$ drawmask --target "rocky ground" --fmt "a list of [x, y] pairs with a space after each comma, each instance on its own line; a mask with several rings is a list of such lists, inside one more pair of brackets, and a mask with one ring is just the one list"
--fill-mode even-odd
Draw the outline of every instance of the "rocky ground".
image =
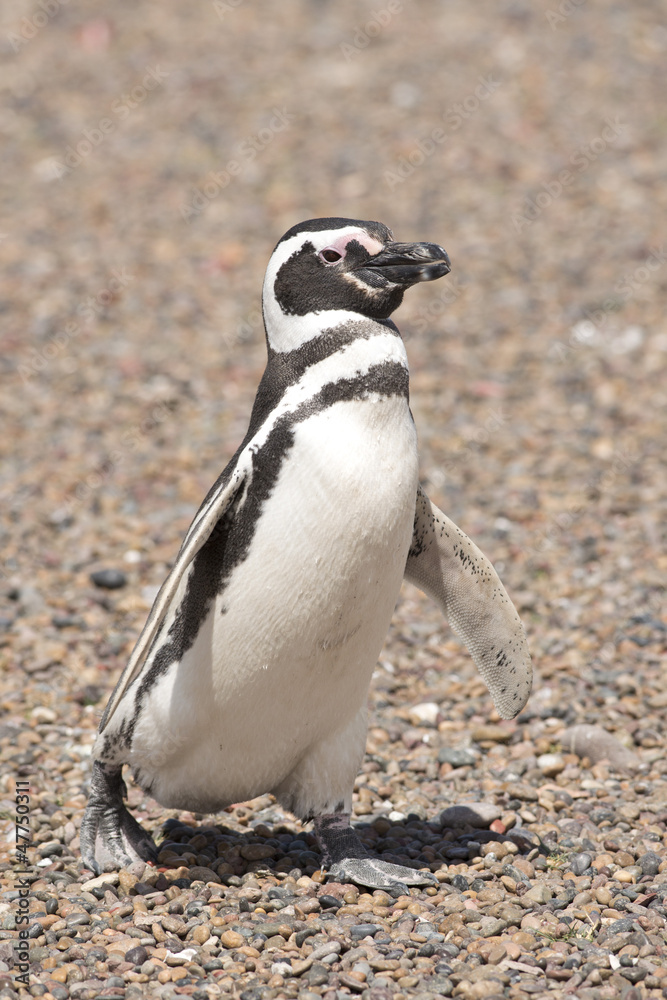
[[[61, 5], [57, 2], [6, 7], [0, 31], [4, 168], [0, 179], [3, 411], [0, 724], [2, 845], [0, 904], [0, 997], [114, 997], [367, 998], [653, 998], [667, 995], [667, 713], [665, 572], [667, 387], [664, 67], [667, 39], [660, 4], [436, 3], [250, 2]], [[501, 722], [467, 655], [427, 598], [406, 586], [371, 689], [368, 753], [354, 793], [361, 835], [375, 852], [436, 872], [438, 887], [397, 899], [324, 881], [315, 839], [266, 795], [213, 818], [167, 812], [129, 784], [133, 812], [162, 839], [159, 866], [93, 878], [79, 864], [78, 833], [96, 724], [198, 502], [241, 440], [265, 358], [258, 301], [264, 267], [277, 239], [296, 221], [323, 214], [382, 220], [402, 239], [431, 239], [446, 246], [454, 268], [449, 278], [411, 291], [396, 318], [407, 340], [424, 483], [431, 496], [492, 558], [524, 618], [537, 669], [533, 697], [516, 721]], [[22, 925], [14, 837], [16, 781], [30, 787], [29, 922]], [[27, 944], [28, 986], [18, 980]]]

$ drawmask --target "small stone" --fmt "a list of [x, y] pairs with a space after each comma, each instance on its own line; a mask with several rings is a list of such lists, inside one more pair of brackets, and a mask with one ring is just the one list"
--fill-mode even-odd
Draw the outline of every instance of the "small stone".
[[500, 935], [507, 926], [507, 922], [502, 919], [490, 916], [485, 916], [481, 919], [479, 931], [481, 937], [485, 938], [494, 937]]
[[223, 947], [227, 949], [237, 949], [243, 946], [245, 942], [244, 937], [238, 932], [231, 930], [226, 930], [220, 937], [220, 942]]
[[590, 853], [582, 852], [571, 856], [569, 863], [570, 870], [576, 875], [579, 876], [590, 867], [592, 866], [593, 857]]
[[316, 961], [304, 976], [309, 985], [313, 987], [323, 985], [328, 982], [330, 973], [326, 965]]
[[552, 892], [550, 888], [543, 883], [538, 883], [534, 885], [524, 893], [522, 899], [527, 899], [541, 905], [549, 902], [552, 898]]
[[131, 890], [136, 886], [138, 879], [135, 875], [133, 875], [125, 869], [122, 869], [118, 874], [118, 882], [122, 895], [127, 896], [129, 895]]
[[537, 790], [532, 786], [524, 782], [515, 782], [512, 786], [512, 796], [523, 801], [532, 802], [538, 801], [539, 796]]
[[106, 886], [115, 886], [119, 884], [119, 876], [118, 872], [109, 872], [95, 877], [84, 882], [81, 887], [83, 891], [87, 891], [89, 892], [96, 888], [102, 888]]
[[456, 768], [474, 765], [478, 759], [476, 754], [472, 750], [461, 748], [442, 747], [438, 752], [438, 763], [447, 763]]
[[125, 960], [135, 965], [141, 965], [148, 960], [148, 951], [142, 946], [134, 948], [127, 951], [125, 955]]
[[110, 569], [103, 569], [90, 573], [90, 580], [98, 587], [106, 589], [118, 589], [124, 587], [127, 583], [127, 576], [123, 571], [116, 569], [108, 568]]
[[263, 860], [274, 857], [276, 853], [275, 848], [265, 844], [247, 844], [241, 847], [240, 852], [241, 856], [246, 860], [252, 861]]
[[284, 977], [291, 977], [293, 974], [292, 966], [290, 962], [283, 960], [272, 964], [271, 969], [272, 975], [278, 975]]
[[474, 727], [471, 733], [472, 739], [476, 742], [482, 742], [486, 741], [495, 742], [506, 743], [510, 742], [513, 734], [513, 730], [497, 725], [488, 724]]
[[[518, 856], [513, 859], [512, 865], [504, 866], [503, 871], [504, 874], [508, 874], [519, 881], [522, 875], [532, 880], [535, 876], [535, 869], [532, 863], [522, 856]], [[505, 868], [512, 868], [520, 874], [517, 876], [514, 871], [506, 871]]]
[[163, 929], [173, 935], [185, 936], [186, 928], [186, 924], [179, 916], [169, 914], [162, 916], [161, 921]]
[[454, 828], [464, 826], [479, 828], [487, 827], [493, 821], [500, 818], [502, 810], [494, 804], [485, 802], [472, 802], [449, 807], [440, 814], [439, 821], [443, 828]]
[[343, 905], [342, 900], [330, 894], [324, 894], [319, 897], [320, 906], [327, 909], [339, 909]]
[[44, 706], [38, 706], [32, 710], [31, 715], [32, 719], [39, 723], [53, 723], [57, 720], [57, 715], [55, 711]]
[[413, 706], [409, 709], [410, 721], [415, 725], [435, 727], [440, 710], [440, 706], [432, 702], [428, 702]]
[[635, 864], [635, 859], [628, 851], [619, 851], [615, 854], [614, 861], [621, 869]]
[[661, 863], [661, 858], [655, 853], [650, 851], [637, 858], [637, 864], [642, 871], [643, 875], [654, 876], [658, 874]]
[[382, 928], [376, 925], [368, 923], [353, 925], [350, 928], [350, 935], [354, 940], [359, 940], [367, 936], [374, 937]]
[[486, 956], [486, 959], [489, 964], [497, 965], [505, 959], [508, 953], [506, 946], [502, 943], [497, 943], [490, 949]]
[[541, 755], [537, 759], [537, 764], [540, 769], [547, 777], [554, 777], [565, 769], [565, 763], [563, 755], [559, 753], [546, 753]]
[[634, 767], [639, 761], [637, 755], [626, 747], [614, 736], [601, 727], [587, 724], [578, 724], [564, 731], [560, 738], [563, 749], [580, 757], [587, 757], [595, 764], [601, 760], [608, 760], [611, 765], [618, 767]]
[[627, 967], [622, 967], [618, 970], [620, 974], [632, 984], [639, 982], [645, 979], [648, 974], [648, 970], [639, 966], [631, 966]]
[[214, 882], [219, 883], [219, 875], [210, 868], [203, 866], [192, 866], [189, 870], [188, 877], [193, 881]]
[[179, 952], [170, 952], [166, 955], [165, 960], [168, 965], [173, 967], [182, 966], [189, 962], [191, 962], [198, 952], [193, 948], [187, 948]]

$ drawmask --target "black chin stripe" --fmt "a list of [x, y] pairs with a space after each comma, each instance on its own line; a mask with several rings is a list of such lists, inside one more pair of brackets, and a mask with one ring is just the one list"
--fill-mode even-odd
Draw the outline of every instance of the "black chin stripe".
[[229, 481], [241, 453], [278, 404], [289, 387], [297, 383], [311, 366], [334, 355], [343, 347], [359, 339], [368, 339], [385, 331], [393, 332], [400, 340], [400, 331], [391, 319], [365, 319], [359, 318], [323, 331], [299, 347], [289, 352], [276, 352], [267, 343], [268, 355], [267, 366], [261, 379], [253, 406], [248, 429], [242, 442], [228, 465], [209, 490], [198, 511], [196, 517], [215, 493]]
[[[252, 456], [252, 470], [245, 500], [241, 506], [238, 498], [233, 502], [195, 558], [188, 573], [186, 592], [166, 636], [158, 635], [154, 648], [146, 660], [150, 663], [137, 690], [134, 711], [126, 726], [125, 719], [117, 736], [124, 747], [130, 747], [142, 704], [148, 693], [162, 675], [192, 647], [217, 595], [224, 593], [235, 568], [247, 558], [258, 522], [277, 482], [282, 466], [294, 443], [296, 425], [341, 401], [364, 400], [375, 394], [382, 398], [399, 397], [409, 398], [409, 377], [407, 369], [398, 362], [389, 361], [370, 367], [366, 373], [326, 384], [312, 397], [278, 420], [264, 443]], [[220, 478], [228, 478], [228, 470], [238, 462], [238, 453]]]
[[269, 344], [269, 365], [280, 365], [289, 377], [288, 385], [297, 382], [309, 367], [333, 355], [343, 347], [357, 340], [367, 340], [386, 331], [393, 333], [400, 339], [400, 334], [395, 324], [390, 319], [380, 320], [359, 319], [350, 321], [324, 330], [315, 337], [289, 352], [274, 352]]
[[400, 340], [400, 333], [392, 320], [353, 320], [325, 330], [290, 352], [276, 352], [268, 344], [268, 362], [258, 390], [244, 444], [251, 439], [282, 397], [286, 389], [300, 381], [310, 367], [336, 354], [342, 348], [358, 340], [366, 340], [385, 332], [394, 333]]

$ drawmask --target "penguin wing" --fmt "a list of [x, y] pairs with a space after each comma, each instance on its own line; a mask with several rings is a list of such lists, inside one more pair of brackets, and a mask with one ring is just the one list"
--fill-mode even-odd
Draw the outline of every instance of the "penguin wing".
[[498, 713], [504, 718], [514, 718], [524, 706], [530, 694], [532, 683], [532, 664], [522, 623], [515, 608], [491, 563], [469, 537], [432, 503], [420, 487], [417, 496], [414, 533], [405, 571], [405, 578], [421, 589], [440, 605], [453, 630], [466, 645], [491, 694]]
[[147, 620], [125, 668], [109, 700], [100, 724], [99, 731], [104, 729], [128, 687], [140, 673], [153, 643], [169, 612], [183, 578], [198, 552], [209, 538], [216, 525], [229, 509], [241, 490], [248, 475], [238, 463], [229, 475], [229, 466], [223, 473], [204, 500], [186, 534], [175, 563], [160, 589], [152, 607]]

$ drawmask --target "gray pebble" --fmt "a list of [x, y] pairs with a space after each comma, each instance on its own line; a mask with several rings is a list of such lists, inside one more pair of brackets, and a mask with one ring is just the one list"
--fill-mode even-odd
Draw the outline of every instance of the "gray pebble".
[[448, 763], [455, 768], [476, 764], [477, 756], [473, 751], [466, 749], [461, 749], [446, 747], [442, 747], [438, 753], [438, 759], [439, 763]]
[[145, 947], [141, 946], [138, 946], [127, 951], [125, 955], [125, 960], [132, 963], [134, 965], [141, 965], [148, 960], [148, 953]]
[[103, 569], [90, 573], [90, 580], [98, 587], [106, 589], [118, 589], [124, 587], [127, 583], [127, 576], [123, 571], [116, 569], [108, 568], [110, 569]]
[[582, 852], [572, 856], [569, 861], [569, 866], [572, 872], [577, 876], [581, 875], [591, 866], [593, 859], [592, 855], [586, 852]]
[[476, 828], [487, 827], [492, 822], [501, 817], [502, 811], [498, 806], [487, 802], [471, 802], [446, 808], [440, 815], [439, 821], [443, 828], [448, 829], [463, 826], [471, 826]]
[[[513, 865], [507, 864], [502, 867], [502, 874], [511, 878], [518, 882], [530, 883], [529, 877]], [[452, 884], [455, 882], [452, 879]]]
[[367, 936], [375, 936], [381, 929], [379, 926], [368, 923], [353, 925], [350, 929], [350, 936], [354, 939], [359, 940]]
[[638, 857], [637, 862], [644, 875], [654, 876], [658, 874], [659, 869], [661, 862], [661, 858], [655, 853], [650, 851]]
[[579, 724], [566, 729], [561, 735], [561, 743], [567, 752], [574, 753], [581, 757], [587, 757], [594, 763], [606, 758], [614, 767], [632, 767], [640, 762], [635, 752], [627, 748], [613, 735], [601, 727], [587, 724]]
[[622, 967], [617, 971], [632, 984], [642, 981], [646, 977], [648, 973], [646, 969], [639, 966], [633, 966], [629, 967]]

